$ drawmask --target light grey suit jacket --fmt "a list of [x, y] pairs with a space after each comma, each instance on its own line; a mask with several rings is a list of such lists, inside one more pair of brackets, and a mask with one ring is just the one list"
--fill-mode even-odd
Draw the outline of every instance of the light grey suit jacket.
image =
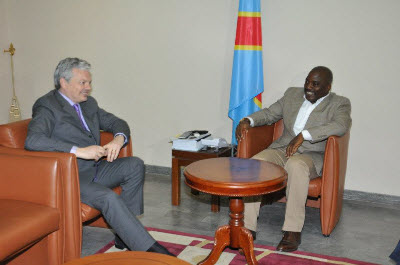
[[[33, 107], [32, 120], [28, 127], [28, 134], [25, 143], [25, 148], [29, 150], [59, 152], [69, 152], [73, 146], [82, 147], [86, 147], [92, 145], [100, 145], [100, 129], [114, 134], [119, 133], [125, 134], [129, 140], [130, 132], [128, 124], [122, 120], [100, 108], [94, 98], [89, 96], [87, 101], [80, 103], [82, 113], [90, 131], [85, 130], [82, 125], [79, 117], [74, 108], [61, 96], [57, 90], [53, 90], [48, 93], [37, 100]], [[79, 175], [81, 184], [91, 182], [95, 175], [96, 168], [94, 160], [87, 160], [78, 158]]]
[[[350, 129], [352, 121], [350, 116], [351, 110], [351, 105], [349, 99], [335, 94], [331, 92], [311, 113], [303, 130], [308, 130], [312, 137], [313, 141], [304, 141], [297, 152], [311, 155], [318, 174], [322, 172], [324, 154], [327, 138], [332, 135], [342, 136]], [[292, 87], [287, 90], [283, 97], [269, 107], [249, 115], [254, 121], [254, 125], [257, 126], [274, 123], [282, 118], [285, 126], [281, 137], [271, 144], [269, 148], [283, 148], [287, 147], [291, 140], [296, 136], [293, 129], [299, 110], [305, 100], [304, 95], [304, 88]]]

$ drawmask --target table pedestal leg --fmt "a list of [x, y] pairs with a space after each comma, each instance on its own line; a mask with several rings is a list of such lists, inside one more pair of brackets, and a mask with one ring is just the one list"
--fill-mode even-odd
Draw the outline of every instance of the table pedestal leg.
[[176, 206], [180, 204], [180, 171], [179, 160], [176, 158], [172, 158], [172, 168], [171, 172], [172, 176], [172, 192], [171, 190], [172, 205], [176, 205]]
[[251, 234], [249, 230], [244, 227], [243, 217], [244, 205], [242, 198], [231, 197], [229, 207], [230, 205], [230, 220], [229, 224], [218, 228], [215, 234], [214, 246], [212, 250], [205, 260], [197, 264], [200, 265], [207, 265], [216, 263], [222, 251], [228, 246], [235, 248], [241, 248], [245, 255], [247, 263], [251, 265], [256, 265], [258, 264], [255, 258], [254, 252], [253, 239]]
[[248, 264], [257, 265], [258, 263], [255, 257], [254, 252], [253, 238], [251, 232], [247, 229], [245, 227], [241, 227], [240, 235], [239, 248], [241, 248], [243, 251], [246, 258], [246, 260]]
[[219, 212], [220, 210], [220, 196], [215, 195], [211, 195], [211, 211], [214, 212]]
[[218, 260], [220, 255], [224, 249], [228, 246], [229, 246], [230, 240], [230, 227], [229, 225], [225, 225], [218, 228], [215, 234], [214, 245], [213, 249], [212, 250], [208, 256], [202, 261], [197, 264], [200, 265], [211, 265], [215, 264]]

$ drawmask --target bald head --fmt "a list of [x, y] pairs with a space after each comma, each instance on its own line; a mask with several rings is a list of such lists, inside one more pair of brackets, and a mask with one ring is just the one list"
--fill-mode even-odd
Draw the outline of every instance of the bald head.
[[312, 69], [305, 80], [304, 89], [306, 99], [312, 103], [315, 103], [319, 99], [325, 96], [329, 93], [333, 79], [333, 75], [330, 69], [324, 66], [317, 66]]
[[332, 84], [333, 80], [333, 76], [332, 72], [328, 67], [322, 66], [316, 66], [318, 67], [314, 67], [310, 72], [310, 73], [315, 71], [320, 73], [324, 78], [326, 82], [330, 85]]

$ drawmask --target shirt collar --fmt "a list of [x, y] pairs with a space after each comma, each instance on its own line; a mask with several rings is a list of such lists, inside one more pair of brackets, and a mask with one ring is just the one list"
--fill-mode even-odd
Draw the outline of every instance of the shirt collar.
[[71, 106], [75, 105], [75, 103], [65, 95], [58, 90], [57, 91]]

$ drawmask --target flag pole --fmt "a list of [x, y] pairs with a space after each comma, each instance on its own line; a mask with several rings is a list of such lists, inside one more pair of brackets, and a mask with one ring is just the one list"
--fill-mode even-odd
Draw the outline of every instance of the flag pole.
[[235, 43], [234, 50], [229, 107], [228, 116], [232, 121], [232, 144], [237, 146], [237, 141], [235, 137], [235, 131], [241, 119], [253, 113], [262, 109], [262, 94], [264, 90], [262, 52], [261, 10], [260, 0], [240, 0], [239, 3]]
[[21, 120], [21, 115], [18, 100], [16, 96], [15, 88], [14, 71], [13, 55], [15, 54], [15, 49], [12, 43], [11, 43], [9, 48], [8, 50], [4, 50], [4, 53], [10, 53], [11, 61], [11, 65], [12, 83], [13, 95], [9, 113], [9, 122], [13, 122]]

